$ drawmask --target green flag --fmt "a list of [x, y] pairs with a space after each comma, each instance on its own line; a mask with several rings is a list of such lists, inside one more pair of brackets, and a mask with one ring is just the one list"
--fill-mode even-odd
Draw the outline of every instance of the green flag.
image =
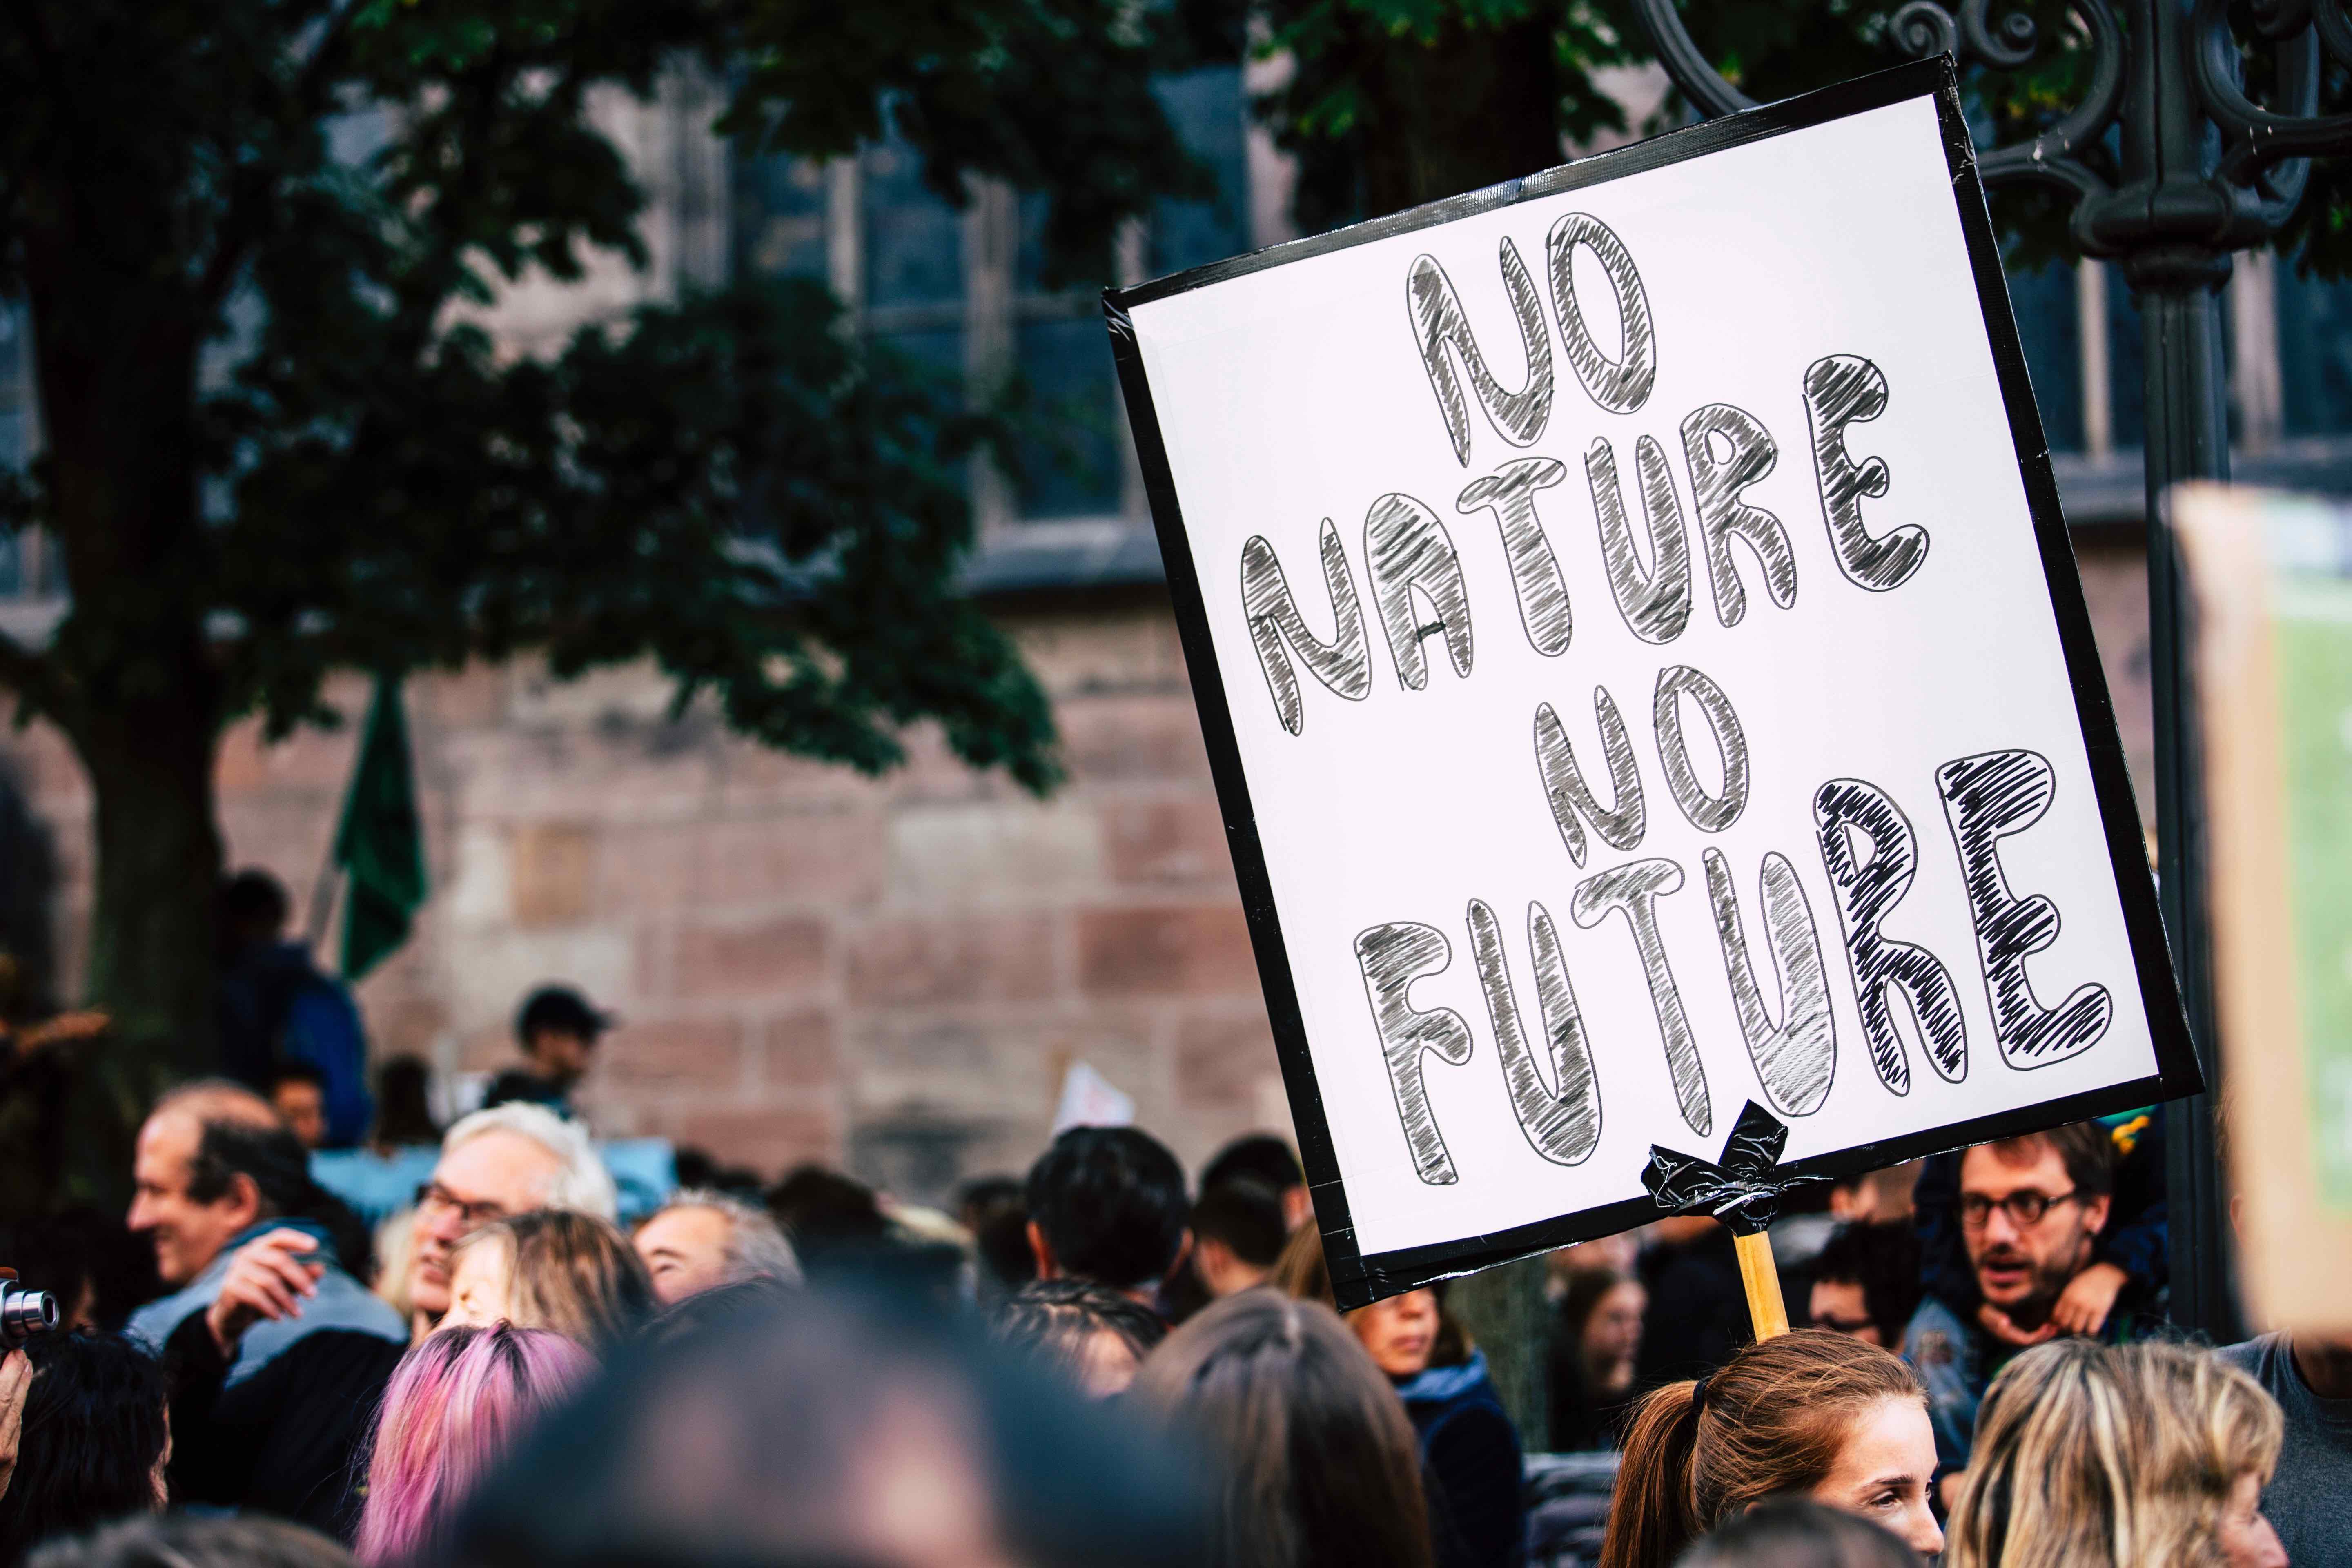
[[341, 974], [353, 983], [400, 946], [409, 934], [413, 912], [425, 901], [426, 888], [421, 830], [398, 677], [378, 676], [364, 731], [336, 837], [332, 858], [346, 875], [348, 888], [341, 945]]

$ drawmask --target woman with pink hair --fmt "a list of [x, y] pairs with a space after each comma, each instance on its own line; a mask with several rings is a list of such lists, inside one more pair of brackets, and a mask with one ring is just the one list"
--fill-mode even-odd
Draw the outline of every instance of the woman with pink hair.
[[516, 1447], [537, 1418], [584, 1384], [595, 1367], [588, 1352], [561, 1333], [498, 1324], [492, 1327], [456, 1327], [431, 1333], [404, 1354], [390, 1380], [376, 1426], [355, 1552], [369, 1568], [420, 1558], [439, 1540], [476, 1482]]

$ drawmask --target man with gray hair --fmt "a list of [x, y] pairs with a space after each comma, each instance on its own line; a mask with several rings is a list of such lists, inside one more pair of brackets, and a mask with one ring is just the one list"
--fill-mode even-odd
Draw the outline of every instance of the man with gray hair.
[[467, 1234], [492, 1221], [542, 1208], [569, 1210], [616, 1222], [618, 1206], [615, 1185], [583, 1128], [540, 1105], [515, 1100], [461, 1118], [445, 1135], [439, 1162], [418, 1200], [407, 1295], [415, 1314], [417, 1337], [430, 1331], [448, 1310], [452, 1254]]
[[635, 1230], [635, 1247], [648, 1269], [656, 1296], [665, 1307], [707, 1290], [756, 1278], [769, 1278], [789, 1284], [801, 1283], [802, 1274], [793, 1249], [770, 1215], [741, 1200], [709, 1188], [681, 1189]]

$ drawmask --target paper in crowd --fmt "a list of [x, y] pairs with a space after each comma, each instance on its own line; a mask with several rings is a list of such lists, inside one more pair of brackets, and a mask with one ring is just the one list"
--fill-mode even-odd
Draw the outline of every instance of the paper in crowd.
[[2173, 490], [2167, 504], [2189, 568], [2195, 607], [2195, 669], [2205, 755], [2216, 990], [2228, 1090], [2223, 1102], [2241, 1271], [2250, 1309], [2263, 1325], [2323, 1335], [2352, 1329], [2352, 510], [2338, 500], [2200, 484]]

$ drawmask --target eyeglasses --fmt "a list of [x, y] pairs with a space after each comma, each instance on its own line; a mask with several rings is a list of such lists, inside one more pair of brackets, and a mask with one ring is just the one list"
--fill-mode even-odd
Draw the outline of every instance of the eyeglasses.
[[1847, 1319], [1827, 1314], [1814, 1316], [1811, 1325], [1850, 1336], [1858, 1336], [1875, 1328], [1875, 1321], [1867, 1317]]
[[453, 1212], [459, 1215], [464, 1226], [468, 1231], [507, 1216], [504, 1205], [494, 1201], [467, 1202], [435, 1180], [421, 1186], [415, 1198], [420, 1220]]
[[2078, 1198], [2078, 1189], [2053, 1195], [2029, 1189], [2014, 1192], [1997, 1201], [1979, 1194], [1963, 1194], [1960, 1203], [1961, 1218], [1965, 1226], [1975, 1230], [1988, 1225], [1993, 1207], [2000, 1207], [2015, 1226], [2027, 1229], [2040, 1223], [2051, 1206]]

